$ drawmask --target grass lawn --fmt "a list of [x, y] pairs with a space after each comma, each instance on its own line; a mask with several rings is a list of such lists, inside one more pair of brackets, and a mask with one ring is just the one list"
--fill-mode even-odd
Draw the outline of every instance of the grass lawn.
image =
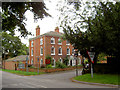
[[28, 76], [31, 75], [35, 75], [46, 74], [43, 72], [38, 72], [40, 73], [34, 72], [30, 72], [22, 71], [18, 71], [12, 70], [2, 69], [2, 71], [9, 72], [15, 74]]
[[107, 84], [111, 84], [118, 85], [118, 80], [119, 82], [118, 77], [118, 75], [116, 74], [93, 74], [93, 78], [92, 79], [91, 74], [85, 74], [80, 76], [74, 77], [75, 80], [89, 82], [98, 83]]

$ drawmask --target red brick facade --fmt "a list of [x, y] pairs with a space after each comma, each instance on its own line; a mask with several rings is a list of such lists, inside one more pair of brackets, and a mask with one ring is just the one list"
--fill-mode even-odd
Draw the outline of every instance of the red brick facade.
[[[40, 30], [39, 26], [37, 26], [36, 31], [36, 37], [34, 38], [29, 39], [29, 56], [30, 54], [29, 58], [30, 58], [29, 64], [33, 64], [33, 65], [37, 66], [38, 64], [39, 63], [41, 66], [41, 62], [43, 59], [43, 64], [45, 64], [45, 59], [47, 55], [48, 57], [48, 55], [52, 57], [52, 59], [54, 59], [56, 61], [60, 59], [63, 61], [63, 60], [66, 56], [71, 56], [73, 55], [72, 53], [72, 49], [74, 49], [74, 48], [71, 44], [67, 45], [66, 40], [62, 40], [61, 37], [63, 34], [59, 32], [59, 28], [58, 27], [54, 30], [56, 31], [51, 31], [42, 35], [40, 35]], [[59, 51], [63, 51], [62, 52], [61, 56], [59, 53], [58, 55], [59, 50], [58, 49], [61, 48], [62, 50]], [[70, 54], [68, 55], [67, 54], [67, 48], [69, 49], [68, 52], [70, 49]], [[55, 54], [51, 54], [51, 49], [54, 48], [53, 50]], [[43, 53], [42, 56], [40, 51], [42, 51], [41, 49], [42, 47], [43, 49]], [[55, 41], [52, 45], [51, 40], [51, 38], [54, 42]], [[79, 59], [81, 59], [81, 56], [79, 54]], [[61, 43], [60, 45], [59, 41], [60, 39]], [[81, 64], [81, 60], [80, 60], [79, 64]], [[41, 43], [40, 41], [42, 41], [42, 45]], [[32, 56], [32, 52], [33, 50], [33, 54]], [[38, 61], [38, 57], [39, 58], [39, 62]], [[70, 62], [69, 63], [70, 65]]]

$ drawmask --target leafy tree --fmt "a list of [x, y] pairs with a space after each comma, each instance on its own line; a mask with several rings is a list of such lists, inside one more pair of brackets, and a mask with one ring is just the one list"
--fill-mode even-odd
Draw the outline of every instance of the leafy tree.
[[66, 65], [68, 65], [69, 60], [67, 55], [63, 60], [63, 63]]
[[[68, 7], [67, 6], [67, 5], [62, 8], [62, 13], [67, 13], [68, 15], [63, 14], [65, 15], [65, 16], [63, 20], [61, 20], [61, 28], [62, 26], [65, 34], [65, 38], [69, 40], [74, 46], [75, 47], [79, 49], [82, 55], [86, 57], [87, 55], [86, 51], [89, 50], [90, 46], [94, 46], [95, 48], [96, 55], [95, 56], [95, 64], [99, 53], [105, 53], [105, 54], [117, 57], [119, 57], [118, 52], [120, 47], [118, 41], [119, 43], [120, 31], [120, 2], [87, 2], [86, 1], [85, 6], [83, 3], [77, 2], [73, 3], [68, 3]], [[82, 10], [81, 11], [81, 7], [84, 5], [84, 9]], [[72, 6], [72, 10], [69, 8], [70, 7], [71, 4]], [[66, 7], [69, 9], [65, 9], [64, 8]], [[73, 15], [69, 14], [72, 13]]]
[[25, 27], [26, 23], [24, 22], [26, 19], [25, 13], [28, 9], [29, 10], [34, 13], [34, 20], [36, 20], [40, 18], [41, 19], [45, 17], [46, 16], [50, 16], [46, 11], [47, 9], [44, 2], [2, 2], [2, 28], [4, 32], [9, 31], [9, 32], [11, 35], [15, 35], [15, 30], [16, 28], [19, 32], [20, 30], [21, 36], [25, 36], [24, 37], [31, 33], [27, 31]]
[[5, 32], [2, 32], [2, 47], [3, 51], [2, 55], [7, 58], [5, 55], [7, 55], [4, 53], [7, 53], [8, 56], [12, 57], [20, 55], [26, 55], [28, 50], [28, 47], [24, 44], [22, 44], [21, 40], [16, 36], [14, 36], [10, 35]]

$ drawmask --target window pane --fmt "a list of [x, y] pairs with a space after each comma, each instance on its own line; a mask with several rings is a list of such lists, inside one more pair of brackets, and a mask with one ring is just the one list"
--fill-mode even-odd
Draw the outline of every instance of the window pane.
[[71, 53], [70, 52], [69, 48], [67, 48], [67, 54]]
[[61, 52], [61, 48], [59, 48], [59, 54], [63, 53]]
[[54, 54], [54, 47], [52, 47], [51, 50], [51, 54]]
[[41, 48], [41, 54], [43, 54], [43, 48]]

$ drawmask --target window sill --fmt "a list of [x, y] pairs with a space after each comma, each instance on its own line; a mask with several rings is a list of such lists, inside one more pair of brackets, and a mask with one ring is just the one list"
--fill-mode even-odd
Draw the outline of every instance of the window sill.
[[54, 44], [56, 43], [52, 43], [50, 44]]
[[52, 54], [50, 55], [54, 55], [56, 54]]
[[40, 54], [40, 56], [43, 56], [43, 54]]
[[59, 54], [57, 55], [61, 55], [63, 54]]
[[66, 54], [69, 55], [71, 54]]
[[58, 43], [58, 45], [62, 45], [62, 43]]

